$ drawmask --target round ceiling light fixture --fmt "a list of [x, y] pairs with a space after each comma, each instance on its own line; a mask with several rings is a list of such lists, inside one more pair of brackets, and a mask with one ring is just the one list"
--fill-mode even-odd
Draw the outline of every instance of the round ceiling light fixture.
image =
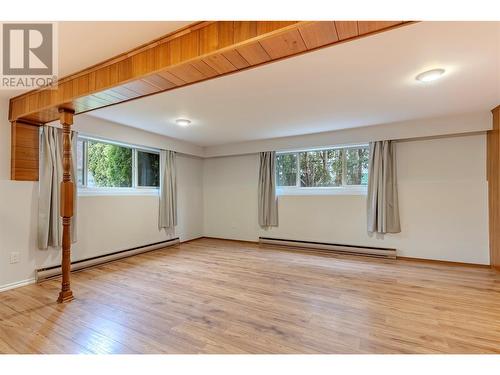
[[442, 77], [442, 76], [445, 72], [445, 69], [434, 69], [426, 71], [421, 73], [416, 76], [416, 80], [426, 83], [427, 82], [431, 82], [437, 80]]
[[176, 122], [176, 124], [180, 126], [185, 127], [189, 126], [191, 123], [191, 121], [187, 119], [177, 119]]

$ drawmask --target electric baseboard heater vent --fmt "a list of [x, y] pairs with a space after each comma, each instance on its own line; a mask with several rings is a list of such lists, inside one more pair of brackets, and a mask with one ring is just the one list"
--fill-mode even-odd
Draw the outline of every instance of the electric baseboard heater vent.
[[[95, 266], [105, 263], [124, 258], [143, 253], [171, 246], [177, 245], [181, 242], [178, 237], [168, 240], [134, 248], [119, 251], [103, 255], [71, 262], [71, 271], [76, 271]], [[57, 277], [61, 275], [61, 266], [54, 266], [52, 267], [42, 268], [36, 270], [36, 282], [40, 282], [52, 278]]]
[[329, 243], [306, 241], [283, 239], [264, 237], [259, 237], [259, 244], [282, 246], [286, 247], [303, 248], [326, 251], [330, 251], [338, 253], [380, 257], [395, 259], [396, 257], [396, 249], [390, 248], [369, 247], [350, 245]]

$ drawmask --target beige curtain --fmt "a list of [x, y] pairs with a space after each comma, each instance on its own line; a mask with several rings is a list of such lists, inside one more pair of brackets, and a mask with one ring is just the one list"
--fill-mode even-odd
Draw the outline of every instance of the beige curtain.
[[276, 193], [276, 171], [275, 160], [276, 156], [274, 151], [268, 152], [261, 152], [260, 155], [259, 183], [258, 188], [258, 205], [259, 225], [264, 228], [275, 226], [278, 226], [278, 207]]
[[[60, 185], [63, 176], [62, 157], [63, 153], [62, 148], [62, 133], [61, 129], [49, 126], [43, 126], [41, 131], [40, 154], [39, 192], [38, 243], [39, 249], [46, 249], [49, 247], [60, 247], [62, 243], [62, 220], [60, 216]], [[73, 200], [74, 200], [74, 214], [71, 224], [71, 239], [73, 243], [77, 241], [77, 189], [76, 185], [77, 137], [77, 132], [71, 132], [72, 150], [72, 178], [75, 185]]]
[[159, 211], [159, 220], [158, 224], [159, 230], [164, 228], [168, 231], [173, 231], [175, 226], [177, 225], [177, 194], [176, 175], [175, 152], [173, 151], [160, 150], [160, 188]]
[[370, 142], [369, 178], [368, 183], [367, 210], [367, 226], [369, 232], [386, 233], [401, 233], [398, 200], [396, 165], [396, 153], [394, 141], [385, 141]]

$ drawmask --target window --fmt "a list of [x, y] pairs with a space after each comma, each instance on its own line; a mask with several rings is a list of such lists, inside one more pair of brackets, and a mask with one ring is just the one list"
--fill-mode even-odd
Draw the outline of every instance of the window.
[[81, 187], [84, 183], [84, 171], [83, 167], [84, 161], [84, 145], [82, 140], [78, 138], [77, 143], [77, 172], [76, 170], [77, 178], [77, 185]]
[[345, 181], [347, 185], [368, 185], [368, 170], [369, 150], [367, 146], [363, 148], [350, 148], [344, 149], [345, 157], [344, 161], [346, 173], [345, 174]]
[[300, 187], [327, 187], [342, 186], [342, 149], [331, 149], [329, 150], [311, 151], [301, 152], [298, 154], [299, 158], [300, 176]]
[[[315, 150], [309, 150], [296, 152], [278, 153], [276, 157], [276, 181], [279, 191], [284, 192], [312, 191], [312, 188], [342, 188], [353, 191], [357, 188], [361, 191], [365, 191], [368, 181], [368, 168], [369, 150], [367, 145], [338, 148], [334, 148]], [[337, 189], [329, 189], [332, 191]]]
[[90, 140], [86, 142], [87, 152], [87, 176], [86, 187], [132, 187], [132, 149], [130, 148], [102, 142]]
[[81, 191], [94, 191], [98, 192], [109, 191], [117, 192], [148, 188], [157, 190], [159, 186], [159, 152], [155, 150], [149, 150], [122, 144], [90, 138], [79, 137], [77, 141], [77, 182]]
[[141, 187], [159, 187], [159, 154], [155, 153], [138, 150], [137, 153], [138, 167], [137, 172], [138, 180], [137, 185]]
[[297, 154], [293, 153], [289, 153], [287, 154], [277, 154], [276, 158], [277, 182], [277, 186], [295, 186], [297, 183]]

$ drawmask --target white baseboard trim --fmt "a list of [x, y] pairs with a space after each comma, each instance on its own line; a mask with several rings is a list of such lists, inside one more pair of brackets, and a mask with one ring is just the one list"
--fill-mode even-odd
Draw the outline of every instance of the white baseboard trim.
[[[179, 244], [179, 237], [176, 237], [163, 241], [133, 248], [114, 252], [80, 260], [71, 262], [71, 272], [81, 270], [113, 261], [155, 250], [174, 246]], [[35, 270], [36, 278], [35, 276], [37, 282], [60, 276], [62, 272], [61, 266], [53, 266], [51, 267], [47, 267]]]
[[303, 248], [309, 248], [319, 250], [326, 250], [330, 251], [358, 255], [373, 256], [396, 259], [397, 250], [393, 248], [387, 248], [373, 247], [328, 243], [308, 241], [285, 239], [265, 237], [259, 237], [259, 244], [275, 245], [279, 246]]
[[28, 279], [11, 283], [3, 285], [0, 286], [0, 292], [6, 291], [12, 289], [32, 284], [36, 283], [35, 282], [35, 277]]

